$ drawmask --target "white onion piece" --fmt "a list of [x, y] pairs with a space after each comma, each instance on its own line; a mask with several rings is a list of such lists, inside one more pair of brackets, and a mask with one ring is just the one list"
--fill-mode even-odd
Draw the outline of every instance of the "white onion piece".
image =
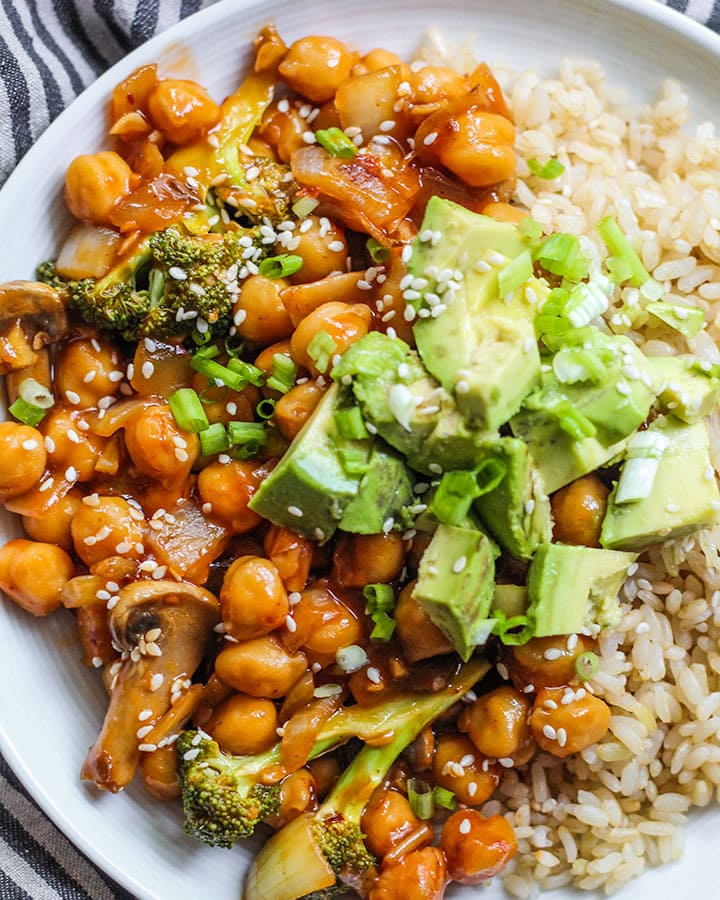
[[119, 236], [115, 231], [86, 224], [77, 224], [71, 231], [62, 247], [56, 262], [57, 272], [64, 277], [76, 279], [87, 278], [99, 278], [107, 274], [114, 262]]

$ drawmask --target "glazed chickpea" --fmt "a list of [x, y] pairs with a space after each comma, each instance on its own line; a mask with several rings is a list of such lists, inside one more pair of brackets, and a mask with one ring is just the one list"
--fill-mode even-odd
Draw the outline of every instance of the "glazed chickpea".
[[407, 798], [397, 790], [392, 789], [378, 788], [373, 794], [362, 815], [361, 828], [366, 837], [365, 843], [370, 851], [381, 859], [405, 841], [409, 835], [422, 828], [423, 832], [418, 838], [419, 842], [413, 849], [417, 849], [432, 842], [433, 835], [432, 828], [417, 817], [413, 811]]
[[383, 869], [371, 888], [367, 900], [442, 900], [448, 878], [445, 857], [438, 847], [426, 847], [421, 850], [414, 851], [401, 858], [399, 862]]
[[576, 661], [581, 654], [591, 651], [595, 648], [595, 642], [587, 636], [568, 637], [563, 635], [532, 639], [523, 645], [514, 647], [506, 659], [506, 664], [515, 687], [520, 691], [530, 684], [534, 690], [545, 687], [565, 685], [577, 680]]
[[303, 135], [307, 130], [307, 123], [291, 105], [286, 112], [280, 111], [276, 105], [270, 107], [264, 116], [257, 130], [257, 134], [273, 148], [281, 162], [289, 163], [294, 152], [306, 145], [303, 139]]
[[302, 592], [300, 601], [293, 607], [292, 614], [295, 626], [293, 637], [302, 642], [301, 646], [311, 660], [325, 666], [334, 663], [337, 650], [363, 641], [363, 627], [356, 614], [328, 589], [321, 587], [312, 587]]
[[293, 43], [279, 67], [279, 75], [292, 90], [306, 97], [315, 103], [321, 103], [332, 99], [338, 87], [350, 74], [355, 58], [344, 44], [332, 37], [318, 36], [308, 36]]
[[459, 802], [470, 806], [481, 805], [489, 799], [500, 781], [498, 766], [488, 765], [486, 771], [483, 767], [483, 759], [475, 746], [468, 737], [458, 734], [444, 734], [438, 738], [432, 768], [433, 781], [438, 785], [454, 792]]
[[307, 667], [307, 660], [302, 653], [291, 654], [285, 647], [272, 637], [267, 636], [231, 645], [222, 650], [215, 662], [215, 672], [222, 681], [235, 689], [246, 693], [254, 697], [265, 697], [274, 699], [285, 696], [293, 685], [303, 674]]
[[69, 481], [87, 482], [95, 476], [95, 470], [100, 454], [107, 444], [107, 439], [98, 436], [82, 428], [83, 420], [80, 414], [63, 407], [58, 407], [51, 410], [42, 422], [40, 428], [44, 436], [45, 445], [48, 450], [48, 463], [53, 469], [65, 472], [69, 469], [74, 470], [75, 478], [68, 478]]
[[55, 385], [61, 397], [80, 398], [75, 404], [83, 408], [95, 407], [101, 397], [114, 396], [124, 375], [123, 371], [118, 368], [118, 358], [110, 345], [93, 337], [92, 341], [83, 339], [72, 341], [64, 346], [58, 357], [55, 374]]
[[452, 652], [452, 645], [413, 596], [413, 592], [416, 582], [414, 581], [403, 588], [398, 598], [395, 609], [396, 632], [408, 662], [413, 663], [438, 655]]
[[[545, 751], [562, 758], [577, 753], [601, 740], [607, 732], [611, 721], [610, 707], [603, 701], [582, 688], [576, 689], [571, 695], [572, 688], [544, 688], [537, 694], [530, 718], [530, 727], [533, 735], [539, 746]], [[562, 702], [571, 697], [570, 702]]]
[[22, 494], [38, 482], [44, 473], [47, 462], [47, 455], [42, 434], [33, 427], [9, 421], [0, 423], [0, 501]]
[[242, 556], [235, 560], [226, 572], [219, 597], [224, 626], [227, 633], [239, 640], [247, 640], [268, 634], [284, 623], [289, 611], [288, 598], [277, 568], [268, 560], [255, 556]]
[[251, 755], [258, 754], [270, 748], [277, 740], [276, 729], [278, 725], [276, 706], [268, 699], [253, 697], [245, 694], [237, 693], [230, 696], [219, 705], [205, 726], [205, 730], [214, 738], [226, 753], [236, 755]]
[[413, 105], [425, 107], [433, 106], [438, 107], [467, 93], [468, 85], [465, 77], [449, 67], [429, 65], [422, 67], [418, 72], [411, 72], [410, 82]]
[[123, 498], [114, 496], [102, 496], [95, 499], [93, 505], [83, 502], [79, 507], [71, 523], [71, 533], [75, 550], [78, 555], [89, 567], [112, 556], [136, 559], [143, 555], [144, 522], [142, 514]]
[[[324, 304], [302, 319], [292, 336], [291, 343], [292, 356], [296, 363], [306, 368], [314, 375], [322, 374], [317, 367], [316, 362], [308, 353], [308, 348], [313, 338], [321, 331], [325, 332], [336, 345], [331, 357], [337, 354], [342, 355], [353, 343], [366, 335], [370, 329], [372, 314], [368, 306], [362, 303], [350, 304], [334, 301]], [[331, 359], [325, 370], [331, 367]]]
[[478, 750], [485, 756], [499, 759], [512, 757], [529, 739], [528, 716], [532, 705], [528, 695], [522, 694], [508, 686], [502, 686], [479, 698], [463, 710], [458, 721], [459, 730], [467, 733]]
[[133, 172], [123, 158], [113, 151], [103, 151], [95, 154], [77, 156], [70, 164], [67, 170], [65, 182], [65, 201], [70, 212], [77, 218], [95, 225], [111, 225], [110, 214], [116, 203], [130, 191], [134, 180]]
[[73, 489], [63, 497], [59, 498], [48, 510], [44, 515], [38, 518], [23, 517], [23, 526], [28, 536], [34, 540], [57, 545], [67, 551], [73, 551], [73, 543], [71, 533], [71, 523], [82, 502], [82, 495], [80, 491]]
[[152, 753], [142, 753], [141, 758], [141, 774], [144, 787], [155, 799], [163, 801], [177, 799], [181, 794], [181, 788], [177, 768], [177, 753], [173, 745], [160, 748]]
[[18, 605], [35, 616], [43, 616], [52, 612], [62, 604], [62, 588], [74, 575], [74, 566], [72, 560], [64, 550], [56, 545], [20, 539], [15, 539], [5, 544], [0, 550], [0, 588]]
[[483, 207], [482, 214], [490, 217], [499, 222], [503, 222], [518, 225], [523, 221], [529, 217], [529, 213], [525, 210], [505, 202], [496, 201], [490, 203]]
[[313, 775], [309, 769], [301, 768], [286, 778], [281, 782], [279, 817], [281, 823], [285, 824], [307, 810], [315, 808], [317, 803], [317, 791]]
[[554, 521], [553, 536], [555, 540], [563, 543], [593, 547], [599, 547], [600, 532], [607, 507], [609, 490], [597, 476], [590, 474], [576, 480], [557, 491], [551, 499], [551, 508]]
[[292, 252], [302, 257], [303, 265], [298, 272], [288, 278], [292, 284], [306, 283], [316, 281], [336, 272], [345, 270], [348, 249], [344, 229], [323, 217], [307, 216], [294, 231], [294, 237], [299, 240], [299, 244]]
[[234, 460], [227, 464], [213, 462], [203, 468], [198, 475], [197, 488], [203, 502], [211, 505], [211, 515], [226, 524], [238, 535], [250, 530], [262, 521], [258, 514], [249, 509], [248, 505], [258, 488], [261, 480], [256, 465], [248, 461]]
[[202, 86], [191, 80], [163, 79], [156, 84], [148, 96], [148, 107], [151, 119], [155, 125], [171, 143], [184, 144], [195, 140], [217, 123], [220, 117], [220, 109]]
[[274, 415], [274, 421], [283, 436], [290, 441], [294, 439], [314, 410], [325, 392], [324, 388], [311, 381], [296, 385], [278, 399], [275, 406]]
[[165, 485], [177, 484], [186, 478], [200, 453], [200, 445], [197, 435], [180, 430], [167, 404], [143, 408], [125, 427], [125, 444], [133, 462], [139, 471], [159, 481]]
[[337, 543], [333, 559], [334, 576], [342, 587], [363, 587], [368, 584], [393, 582], [400, 574], [404, 565], [406, 544], [399, 532], [391, 532], [387, 534], [361, 534], [343, 535]]
[[363, 74], [394, 66], [402, 66], [403, 64], [399, 56], [392, 52], [381, 48], [375, 48], [362, 57], [361, 61], [353, 67], [352, 74]]
[[303, 590], [306, 586], [313, 555], [313, 543], [307, 538], [286, 527], [271, 525], [266, 533], [263, 544], [266, 555], [276, 567], [286, 589], [291, 592]]
[[447, 860], [449, 879], [468, 885], [475, 885], [492, 877], [502, 870], [517, 851], [517, 840], [512, 826], [499, 814], [485, 819], [477, 810], [458, 810], [448, 818], [443, 828], [440, 846]]
[[237, 299], [233, 307], [233, 319], [236, 323], [237, 332], [240, 337], [253, 343], [266, 344], [275, 342], [290, 336], [293, 329], [291, 321], [280, 298], [280, 294], [288, 283], [282, 279], [272, 279], [259, 275], [253, 275], [244, 281]]
[[253, 421], [255, 414], [255, 409], [262, 396], [259, 390], [256, 386], [249, 384], [241, 391], [234, 391], [224, 386], [219, 386], [214, 383], [210, 383], [206, 376], [196, 372], [192, 380], [192, 388], [203, 397], [203, 408], [210, 424], [219, 423], [226, 424], [231, 421]]

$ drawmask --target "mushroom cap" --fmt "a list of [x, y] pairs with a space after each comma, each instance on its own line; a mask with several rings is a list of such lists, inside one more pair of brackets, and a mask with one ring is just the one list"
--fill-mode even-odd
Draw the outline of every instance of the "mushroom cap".
[[26, 333], [32, 336], [31, 345], [33, 350], [38, 350], [47, 344], [57, 341], [67, 333], [68, 327], [65, 306], [57, 290], [41, 282], [17, 280], [0, 285], [0, 332], [19, 322]]

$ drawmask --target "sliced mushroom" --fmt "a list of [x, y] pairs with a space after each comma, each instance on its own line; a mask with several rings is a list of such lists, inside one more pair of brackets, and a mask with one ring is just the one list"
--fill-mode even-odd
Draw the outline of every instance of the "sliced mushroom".
[[0, 285], [0, 375], [33, 365], [37, 358], [37, 352], [47, 345], [64, 337], [67, 332], [67, 318], [64, 304], [59, 294], [53, 287], [39, 282], [13, 281]]
[[145, 580], [123, 587], [110, 618], [110, 627], [113, 638], [125, 657], [113, 681], [109, 706], [100, 735], [89, 751], [82, 769], [82, 777], [104, 790], [118, 792], [132, 781], [140, 760], [140, 746], [144, 744], [153, 728], [179, 695], [177, 687], [192, 676], [208, 650], [214, 637], [213, 629], [220, 619], [218, 600], [210, 593], [195, 585], [167, 580]]

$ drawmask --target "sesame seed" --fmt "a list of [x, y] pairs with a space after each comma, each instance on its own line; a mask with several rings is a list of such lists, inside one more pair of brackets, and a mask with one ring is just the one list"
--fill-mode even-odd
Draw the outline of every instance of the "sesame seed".
[[80, 396], [76, 392], [68, 389], [65, 393], [66, 398], [69, 403], [73, 405], [80, 405]]
[[277, 107], [281, 113], [285, 113], [289, 112], [289, 101], [284, 98], [278, 102]]
[[150, 683], [150, 687], [152, 691], [157, 691], [162, 685], [164, 681], [164, 675], [161, 673], [157, 673], [152, 676]]
[[512, 758], [508, 757], [503, 757], [498, 759], [498, 763], [504, 768], [511, 768], [514, 766], [514, 762]]
[[412, 245], [408, 244], [403, 247], [401, 254], [401, 261], [406, 264], [407, 264], [412, 256], [413, 250]]
[[452, 570], [455, 574], [459, 574], [464, 570], [466, 566], [467, 560], [465, 556], [461, 556], [453, 562]]
[[223, 465], [227, 465], [232, 462], [232, 458], [227, 454], [220, 454], [218, 457], [218, 462]]
[[120, 370], [114, 370], [109, 373], [108, 377], [111, 382], [116, 383], [121, 381], [124, 377], [124, 373]]
[[211, 502], [207, 502], [202, 505], [201, 509], [204, 515], [208, 515], [212, 513], [212, 509], [213, 509]]
[[28, 450], [26, 451], [31, 451], [39, 447], [38, 441], [34, 439], [28, 439], [24, 441], [23, 440], [22, 445], [23, 449]]
[[138, 715], [138, 720], [142, 722], [142, 721], [146, 721], [151, 718], [153, 713], [151, 709], [143, 709]]
[[175, 447], [174, 454], [177, 460], [181, 462], [185, 462], [189, 459], [189, 455], [186, 450], [182, 449], [183, 448]]
[[318, 662], [316, 662], [312, 664], [311, 669], [313, 673], [316, 673], [322, 670], [322, 665]]
[[92, 658], [92, 663], [93, 667], [98, 668], [102, 667], [103, 665], [103, 659], [100, 657], [96, 656]]
[[260, 168], [256, 165], [252, 165], [246, 170], [245, 177], [248, 182], [255, 180], [260, 174]]
[[567, 731], [563, 728], [558, 728], [557, 733], [557, 740], [560, 747], [564, 747], [567, 742]]
[[292, 505], [288, 506], [287, 510], [290, 515], [294, 516], [299, 518], [303, 516], [303, 511], [296, 506]]
[[469, 782], [467, 786], [467, 790], [470, 797], [474, 797], [477, 791], [477, 787], [478, 787], [476, 782]]
[[159, 745], [152, 743], [140, 743], [137, 749], [141, 752], [154, 752], [158, 749]]
[[78, 477], [78, 472], [73, 466], [69, 466], [65, 472], [65, 479], [69, 482], [75, 482]]
[[462, 757], [460, 761], [460, 765], [464, 767], [469, 767], [474, 763], [475, 759], [474, 755], [470, 754], [467, 754]]
[[342, 692], [342, 687], [338, 684], [331, 684], [333, 683], [319, 686], [313, 692], [313, 696], [317, 698], [325, 698], [334, 696]]
[[394, 518], [389, 516], [383, 523], [382, 528], [383, 533], [388, 534], [392, 529], [395, 523]]
[[396, 124], [394, 120], [385, 120], [379, 124], [379, 131], [386, 133], [392, 131]]
[[314, 530], [314, 534], [315, 538], [319, 541], [323, 541], [325, 538], [325, 533], [321, 528], [317, 527]]
[[430, 463], [427, 468], [431, 473], [436, 474], [442, 474], [443, 471], [442, 466], [436, 463]]
[[302, 138], [305, 143], [309, 145], [316, 143], [316, 138], [314, 132], [310, 131], [303, 132]]
[[288, 594], [288, 601], [291, 606], [296, 605], [301, 600], [301, 596], [300, 592], [295, 591]]
[[381, 674], [379, 670], [375, 667], [369, 667], [366, 672], [368, 680], [375, 684], [380, 684], [381, 680]]
[[53, 487], [54, 483], [54, 479], [51, 477], [43, 481], [38, 488], [39, 492], [44, 492], [49, 490]]
[[461, 379], [456, 383], [455, 388], [455, 393], [463, 395], [468, 394], [470, 390], [470, 386], [467, 380]]
[[187, 273], [181, 268], [177, 266], [173, 266], [169, 268], [168, 273], [170, 277], [176, 280], [183, 281], [187, 279]]
[[285, 619], [285, 623], [288, 630], [292, 633], [296, 632], [297, 628], [297, 624], [296, 623], [291, 615], [287, 615]]
[[434, 143], [438, 136], [438, 132], [431, 132], [423, 138], [423, 144], [428, 147]]
[[196, 748], [192, 748], [184, 753], [183, 758], [186, 761], [190, 761], [194, 759], [198, 756], [200, 752], [200, 748], [194, 747]]
[[556, 731], [551, 725], [547, 724], [543, 726], [543, 735], [549, 740], [556, 740], [557, 736]]
[[459, 832], [463, 834], [468, 834], [471, 829], [471, 824], [469, 819], [465, 818], [461, 822], [458, 827]]
[[333, 252], [342, 252], [345, 250], [345, 246], [343, 242], [339, 240], [334, 240], [328, 244], [328, 249]]
[[154, 725], [147, 725], [143, 726], [136, 731], [136, 737], [141, 740], [148, 736], [152, 732]]
[[131, 543], [127, 542], [128, 541], [124, 541], [117, 544], [115, 548], [116, 552], [121, 555], [130, 551], [132, 547]]

